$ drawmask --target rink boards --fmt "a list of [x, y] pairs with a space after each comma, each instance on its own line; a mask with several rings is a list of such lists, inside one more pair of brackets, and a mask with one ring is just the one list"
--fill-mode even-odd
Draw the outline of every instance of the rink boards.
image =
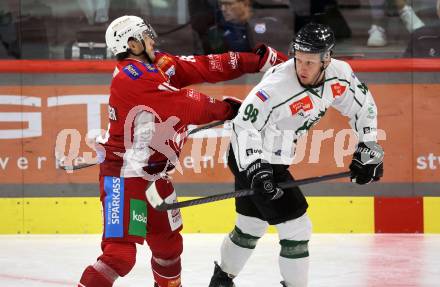
[[[97, 80], [97, 75], [48, 75], [10, 74], [0, 78], [0, 199], [0, 234], [79, 233], [100, 233], [102, 224], [97, 190], [98, 168], [94, 167], [72, 173], [56, 169], [55, 150], [57, 136], [63, 129], [77, 130], [79, 134], [79, 156], [93, 158], [94, 154], [84, 139], [87, 132], [95, 128], [106, 128], [107, 122], [106, 102], [108, 97], [107, 76]], [[314, 232], [373, 233], [401, 232], [416, 233], [440, 233], [440, 135], [437, 131], [440, 120], [439, 73], [375, 73], [358, 76], [368, 82], [379, 109], [380, 142], [385, 151], [385, 176], [381, 182], [363, 188], [345, 180], [304, 187], [310, 205], [309, 212], [314, 224]], [[232, 191], [232, 176], [225, 165], [223, 156], [228, 146], [228, 130], [216, 129], [198, 135], [187, 143], [180, 158], [184, 172], [172, 174], [180, 200], [224, 192]], [[347, 119], [330, 109], [319, 124], [307, 135], [303, 150], [298, 151], [298, 161], [290, 170], [297, 179], [344, 171], [348, 168], [354, 143]], [[183, 209], [185, 232], [228, 232], [233, 227], [235, 218], [233, 200]], [[196, 89], [218, 98], [225, 96], [244, 97], [258, 79], [247, 77], [236, 83], [225, 85], [197, 85]]]
[[[440, 197], [390, 198], [356, 197], [307, 197], [310, 205], [308, 212], [312, 220], [314, 232], [319, 233], [440, 233]], [[0, 216], [2, 220], [0, 234], [93, 234], [102, 232], [101, 206], [98, 197], [80, 197], [78, 198], [6, 198], [0, 199]], [[233, 199], [225, 201], [182, 209], [184, 224], [184, 233], [227, 233], [233, 228], [235, 220], [234, 205]], [[180, 200], [191, 199], [184, 197]], [[275, 231], [271, 226], [270, 232]]]

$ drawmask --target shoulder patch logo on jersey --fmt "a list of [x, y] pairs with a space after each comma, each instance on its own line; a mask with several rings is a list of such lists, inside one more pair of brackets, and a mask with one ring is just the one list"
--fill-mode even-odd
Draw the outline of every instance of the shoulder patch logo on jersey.
[[238, 68], [238, 64], [239, 54], [236, 52], [229, 52], [229, 56], [230, 60], [228, 62], [232, 70], [236, 70]]
[[156, 64], [160, 68], [166, 67], [170, 62], [172, 62], [171, 58], [168, 56], [164, 56], [162, 57], [158, 60]]
[[256, 94], [257, 97], [264, 102], [266, 101], [271, 97], [263, 90], [259, 90]]
[[209, 69], [210, 71], [214, 71], [223, 72], [223, 65], [221, 59], [221, 55], [217, 54], [216, 55], [210, 54], [207, 56], [209, 60]]
[[117, 121], [117, 116], [116, 109], [113, 107], [109, 105], [108, 106], [108, 115], [110, 120]]
[[331, 86], [333, 97], [334, 98], [341, 96], [345, 91], [346, 90], [346, 86], [341, 85], [339, 82], [337, 83], [331, 85]]
[[158, 71], [158, 69], [152, 64], [143, 64], [148, 72], [157, 73]]
[[175, 75], [175, 67], [174, 65], [172, 66], [167, 70], [165, 72], [166, 75], [170, 78]]
[[201, 96], [200, 93], [194, 90], [190, 89], [188, 89], [187, 92], [186, 96], [196, 101], [200, 101]]
[[174, 64], [172, 59], [168, 56], [163, 56], [158, 60], [156, 64], [158, 68], [162, 71], [167, 71], [172, 67], [174, 67]]
[[376, 132], [378, 130], [375, 128], [369, 127], [365, 127], [364, 126], [363, 131], [364, 134], [368, 134], [372, 132]]
[[313, 108], [313, 104], [309, 96], [307, 96], [289, 105], [290, 109], [291, 109], [292, 115], [295, 115], [302, 111], [303, 112], [305, 112], [310, 110]]
[[141, 77], [143, 73], [134, 65], [133, 64], [129, 64], [123, 68], [123, 72], [129, 76], [132, 80], [135, 80]]

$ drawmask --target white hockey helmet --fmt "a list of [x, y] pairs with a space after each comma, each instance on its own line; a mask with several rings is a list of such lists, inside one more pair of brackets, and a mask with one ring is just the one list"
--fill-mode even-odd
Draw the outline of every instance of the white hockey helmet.
[[158, 38], [156, 33], [150, 24], [145, 22], [142, 18], [135, 16], [121, 16], [111, 22], [106, 31], [105, 37], [106, 43], [108, 47], [114, 55], [128, 51], [128, 41], [131, 37], [141, 41], [143, 40], [142, 35], [145, 32], [149, 37], [153, 39]]

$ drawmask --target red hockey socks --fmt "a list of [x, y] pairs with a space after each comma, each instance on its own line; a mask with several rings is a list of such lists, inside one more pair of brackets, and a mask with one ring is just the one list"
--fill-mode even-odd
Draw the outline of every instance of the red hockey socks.
[[155, 281], [158, 287], [181, 287], [181, 262], [180, 257], [173, 260], [165, 260], [152, 257], [151, 264]]
[[98, 258], [98, 262], [101, 261], [105, 263], [109, 267], [120, 276], [122, 277], [128, 274], [134, 266], [136, 261], [136, 248], [135, 243], [119, 243], [113, 242], [109, 243], [105, 242], [102, 245], [103, 254]]
[[136, 247], [134, 243], [114, 243], [116, 242], [107, 243], [103, 242], [102, 245], [103, 254], [98, 259], [92, 266], [88, 266], [83, 273], [78, 286], [81, 287], [111, 287], [116, 279], [120, 276], [125, 276], [134, 266], [136, 258]]
[[113, 284], [113, 282], [109, 281], [104, 275], [97, 271], [91, 266], [88, 266], [84, 271], [80, 280], [78, 287], [111, 287]]

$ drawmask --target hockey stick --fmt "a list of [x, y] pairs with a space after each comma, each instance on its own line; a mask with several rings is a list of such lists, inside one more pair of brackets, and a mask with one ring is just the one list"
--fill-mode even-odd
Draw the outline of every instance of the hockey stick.
[[209, 129], [218, 126], [222, 125], [227, 121], [218, 121], [199, 127], [195, 128], [188, 132], [188, 136], [203, 130]]
[[[199, 127], [195, 128], [188, 132], [188, 136], [189, 136], [200, 131], [212, 128], [223, 124], [227, 121], [218, 121]], [[83, 163], [75, 165], [69, 166], [61, 166], [60, 164], [60, 168], [64, 170], [69, 171], [77, 170], [93, 166], [98, 164], [98, 162], [94, 162], [96, 163]]]
[[[162, 200], [162, 202], [154, 207], [157, 210], [163, 211], [180, 208], [198, 205], [232, 198], [242, 197], [252, 195], [254, 194], [254, 190], [248, 189], [244, 189], [233, 192], [215, 195], [200, 198], [196, 199], [179, 202], [171, 203], [167, 203]], [[344, 172], [315, 177], [306, 178], [304, 179], [278, 183], [278, 186], [283, 189], [290, 188], [302, 185], [314, 183], [335, 179], [347, 177], [351, 174], [349, 171]], [[151, 203], [157, 201], [157, 197], [153, 196], [149, 197], [147, 192], [147, 197]]]
[[84, 163], [76, 165], [68, 166], [61, 166], [60, 164], [60, 168], [64, 170], [69, 171], [77, 170], [85, 168], [96, 165], [99, 163], [95, 162], [97, 163]]

